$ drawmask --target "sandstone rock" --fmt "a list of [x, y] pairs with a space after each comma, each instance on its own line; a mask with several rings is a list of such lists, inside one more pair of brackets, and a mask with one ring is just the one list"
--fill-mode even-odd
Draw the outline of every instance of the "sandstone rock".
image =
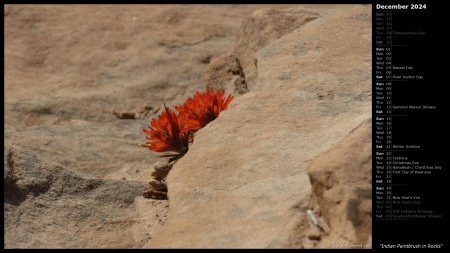
[[[5, 248], [138, 248], [142, 246], [159, 248], [206, 247], [224, 248], [237, 247], [307, 248], [322, 246], [339, 224], [330, 219], [328, 224], [319, 206], [313, 209], [326, 232], [321, 234], [308, 219], [305, 211], [310, 207], [311, 185], [305, 169], [311, 159], [331, 148], [371, 114], [371, 6], [339, 5], [100, 5], [93, 6], [41, 5], [5, 5], [5, 155], [4, 176]], [[212, 86], [217, 85], [239, 96], [219, 118], [197, 133], [195, 141], [188, 154], [175, 165], [168, 178], [171, 215], [167, 215], [169, 201], [145, 199], [141, 195], [152, 176], [151, 164], [162, 159], [157, 154], [134, 144], [145, 142], [143, 131], [165, 102], [171, 107], [182, 102], [198, 90], [204, 90], [203, 77]], [[371, 208], [367, 201], [353, 205], [360, 215]], [[121, 120], [113, 112], [135, 113], [134, 120]], [[239, 29], [243, 19], [254, 11], [266, 8], [251, 15]], [[209, 70], [202, 75], [209, 62]]]
[[291, 8], [282, 10], [268, 9], [259, 10], [244, 19], [238, 33], [234, 51], [223, 55], [213, 60], [205, 73], [205, 82], [208, 87], [213, 87], [217, 89], [224, 89], [241, 95], [248, 92], [249, 88], [253, 87], [257, 81], [257, 63], [254, 56], [260, 49], [296, 29], [321, 16], [329, 14], [335, 11], [330, 10]]
[[[70, 170], [63, 165], [39, 159], [27, 151], [15, 146], [8, 146], [5, 151], [4, 160], [4, 196], [5, 248], [136, 248], [148, 241], [149, 232], [153, 229], [150, 224], [153, 220], [139, 210], [135, 198], [141, 195], [147, 185], [139, 182], [104, 180]], [[140, 200], [139, 208], [146, 208], [148, 213], [158, 209], [160, 215], [164, 214], [149, 200]]]
[[317, 10], [311, 10], [296, 8], [282, 10], [266, 9], [258, 10], [244, 20], [238, 34], [234, 52], [234, 56], [239, 60], [242, 70], [245, 74], [245, 81], [251, 90], [257, 81], [257, 65], [255, 55], [260, 49], [272, 43], [283, 36], [316, 19], [323, 15]]
[[312, 160], [307, 169], [310, 179], [314, 198], [317, 198], [313, 202], [321, 214], [328, 225], [329, 229], [317, 247], [322, 248], [333, 248], [333, 245], [361, 245], [368, 245], [364, 248], [371, 248], [372, 222], [372, 128], [371, 119], [368, 119], [352, 132], [342, 141], [331, 149]]
[[[32, 143], [34, 147], [30, 151], [43, 158], [60, 163], [75, 170], [102, 178], [138, 180], [141, 175], [134, 172], [137, 168], [144, 172], [155, 162], [159, 160], [158, 154], [135, 146], [134, 144], [145, 142], [145, 135], [141, 132], [157, 114], [164, 102], [171, 107], [183, 102], [198, 90], [204, 90], [203, 73], [209, 58], [221, 55], [233, 47], [236, 30], [245, 16], [268, 5], [97, 5], [93, 6], [75, 5], [5, 5], [5, 126], [5, 143], [24, 147]], [[144, 109], [144, 113], [137, 113], [143, 105], [156, 110]], [[137, 120], [124, 120], [120, 118], [133, 118]], [[285, 5], [274, 6], [286, 9]]]
[[[16, 189], [14, 197], [4, 196], [9, 202], [24, 201], [16, 206], [5, 202], [5, 248], [35, 248], [56, 247], [87, 248], [138, 247], [165, 222], [168, 206], [167, 201], [151, 200], [141, 197], [140, 185], [148, 186], [152, 164], [160, 159], [159, 155], [134, 145], [146, 141], [142, 131], [157, 114], [164, 103], [173, 106], [184, 101], [198, 90], [204, 90], [203, 71], [209, 60], [228, 51], [233, 47], [236, 30], [245, 16], [258, 9], [268, 7], [285, 8], [291, 5], [55, 5], [7, 5], [4, 9], [5, 22], [4, 133], [5, 148], [11, 144], [29, 148], [25, 151], [40, 158], [35, 162], [46, 161], [58, 163], [47, 168], [60, 168], [67, 179], [58, 179], [55, 184], [75, 180], [83, 185], [99, 185], [97, 189], [113, 192], [128, 189], [138, 196], [133, 203], [119, 209], [107, 199], [96, 201], [83, 194], [88, 193], [91, 197], [99, 194], [96, 190], [76, 189], [72, 185], [65, 187], [72, 195], [61, 194], [61, 197], [53, 197], [55, 185], [46, 178], [32, 176], [15, 181], [13, 176], [5, 176], [4, 183]], [[121, 120], [113, 112], [135, 113], [135, 120]], [[41, 201], [47, 206], [38, 209], [36, 201]], [[146, 218], [144, 223], [141, 218], [133, 218], [135, 214]], [[67, 172], [65, 168], [85, 173]], [[127, 201], [132, 201], [131, 195], [127, 194]], [[38, 166], [30, 161], [29, 167]]]
[[[309, 240], [306, 233], [294, 239], [292, 233], [298, 233], [298, 228], [315, 229], [308, 220], [306, 213], [312, 192], [306, 168], [308, 162], [338, 143], [363, 121], [371, 117], [371, 6], [353, 6], [353, 8], [317, 18], [299, 28], [295, 26], [287, 34], [261, 48], [255, 55], [257, 80], [247, 93], [235, 99], [219, 117], [195, 134], [195, 141], [187, 154], [176, 163], [167, 178], [171, 208], [169, 217], [165, 225], [145, 247], [160, 248], [272, 248], [289, 247], [302, 248], [315, 247], [317, 240]], [[359, 208], [364, 199], [356, 198], [353, 207]], [[295, 14], [301, 19], [303, 11], [290, 10]], [[323, 220], [325, 232], [330, 229]], [[276, 33], [276, 25], [272, 30]]]

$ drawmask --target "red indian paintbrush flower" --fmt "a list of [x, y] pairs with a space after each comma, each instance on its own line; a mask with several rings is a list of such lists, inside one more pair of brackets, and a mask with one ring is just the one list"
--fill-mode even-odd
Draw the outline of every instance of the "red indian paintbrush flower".
[[143, 129], [143, 132], [147, 135], [146, 138], [151, 141], [141, 145], [140, 146], [148, 147], [150, 150], [158, 152], [164, 152], [171, 151], [179, 153], [180, 155], [184, 155], [188, 151], [189, 137], [190, 139], [189, 133], [182, 133], [181, 130], [181, 121], [173, 111], [164, 104], [165, 110], [157, 119], [152, 119], [151, 126], [147, 127], [150, 129]]
[[183, 123], [181, 132], [185, 133], [186, 132], [199, 130], [218, 117], [218, 116], [222, 111], [227, 109], [229, 104], [234, 98], [231, 94], [224, 98], [225, 91], [217, 91], [216, 94], [212, 88], [203, 93], [197, 91], [193, 98], [188, 98], [186, 102], [183, 105], [174, 107], [179, 113], [179, 117], [183, 118], [182, 123]]
[[197, 92], [192, 99], [190, 98], [182, 105], [174, 107], [179, 112], [178, 116], [164, 104], [165, 110], [157, 119], [153, 118], [148, 129], [143, 129], [149, 142], [137, 145], [143, 147], [147, 147], [151, 150], [157, 152], [166, 152], [170, 151], [178, 153], [174, 155], [165, 155], [165, 157], [170, 157], [169, 162], [180, 158], [189, 150], [189, 143], [193, 142], [194, 133], [218, 117], [222, 110], [226, 110], [229, 104], [234, 98], [231, 94], [224, 98], [225, 91], [217, 91], [216, 94], [212, 88], [203, 93]]

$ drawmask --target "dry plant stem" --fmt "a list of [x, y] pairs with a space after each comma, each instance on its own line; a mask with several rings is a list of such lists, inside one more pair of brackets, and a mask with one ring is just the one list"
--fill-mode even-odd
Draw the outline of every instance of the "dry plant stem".
[[168, 163], [158, 162], [154, 164], [154, 168], [152, 173], [151, 174], [153, 178], [153, 180], [149, 182], [151, 189], [143, 193], [143, 196], [147, 198], [160, 199], [167, 199], [167, 194], [168, 190], [167, 186], [165, 182], [167, 176], [171, 169], [172, 169], [173, 163], [167, 162]]

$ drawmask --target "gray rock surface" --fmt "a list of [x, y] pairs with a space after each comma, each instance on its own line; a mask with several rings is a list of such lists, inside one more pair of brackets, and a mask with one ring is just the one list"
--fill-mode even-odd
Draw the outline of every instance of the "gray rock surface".
[[[40, 159], [26, 151], [15, 146], [8, 146], [5, 151], [4, 158], [4, 198], [5, 248], [136, 248], [148, 241], [150, 232], [157, 227], [149, 216], [151, 208], [155, 210], [163, 208], [162, 203], [142, 199], [141, 194], [147, 187], [145, 183], [114, 180], [104, 180], [71, 170], [60, 164]], [[148, 208], [148, 214], [141, 213], [143, 208]], [[161, 217], [165, 214], [160, 212]]]

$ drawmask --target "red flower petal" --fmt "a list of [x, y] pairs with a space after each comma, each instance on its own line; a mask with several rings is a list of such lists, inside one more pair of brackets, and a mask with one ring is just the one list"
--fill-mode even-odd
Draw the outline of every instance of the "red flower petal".
[[187, 152], [189, 143], [193, 141], [193, 133], [205, 126], [210, 122], [217, 118], [222, 111], [227, 109], [229, 104], [234, 98], [231, 94], [225, 99], [225, 91], [217, 91], [216, 94], [212, 88], [203, 93], [196, 91], [194, 98], [188, 98], [184, 104], [174, 108], [179, 112], [178, 116], [164, 104], [165, 110], [156, 118], [152, 119], [148, 128], [143, 130], [149, 142], [146, 143], [151, 151], [164, 152], [171, 151], [176, 152], [182, 155]]
[[186, 102], [181, 106], [176, 107], [180, 114], [186, 114], [188, 119], [183, 122], [182, 132], [192, 131], [196, 131], [200, 129], [218, 117], [218, 116], [222, 111], [227, 109], [229, 104], [234, 98], [231, 94], [225, 99], [224, 97], [225, 91], [217, 91], [216, 94], [212, 88], [203, 93], [197, 91], [193, 98], [188, 98]]
[[183, 154], [187, 151], [189, 138], [186, 134], [181, 133], [181, 128], [178, 121], [178, 118], [174, 112], [164, 104], [165, 110], [157, 119], [152, 119], [151, 124], [147, 129], [143, 129], [143, 132], [147, 135], [146, 138], [151, 141], [145, 144], [150, 144], [149, 149], [158, 152], [164, 152], [171, 151]]

